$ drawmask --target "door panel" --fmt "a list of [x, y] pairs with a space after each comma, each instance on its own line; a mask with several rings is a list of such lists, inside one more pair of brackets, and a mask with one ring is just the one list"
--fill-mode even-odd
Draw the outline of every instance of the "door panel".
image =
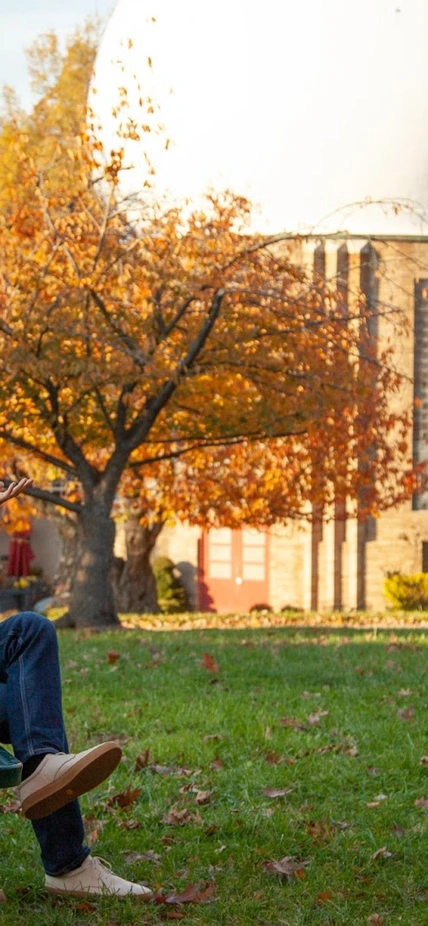
[[201, 543], [199, 596], [201, 609], [213, 610], [222, 613], [246, 612], [256, 605], [268, 605], [269, 591], [268, 575], [269, 569], [269, 536], [267, 532], [248, 529], [236, 530], [222, 528], [204, 532]]

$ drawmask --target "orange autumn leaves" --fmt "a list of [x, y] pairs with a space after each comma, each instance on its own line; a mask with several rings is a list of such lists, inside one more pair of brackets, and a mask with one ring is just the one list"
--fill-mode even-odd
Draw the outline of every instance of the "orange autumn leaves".
[[28, 125], [8, 124], [8, 155], [1, 147], [0, 290], [0, 438], [24, 456], [35, 457], [82, 485], [82, 503], [96, 484], [111, 507], [116, 490], [140, 500], [142, 522], [148, 524], [176, 516], [196, 524], [266, 526], [324, 508], [336, 498], [359, 497], [361, 514], [374, 513], [399, 501], [413, 487], [407, 461], [407, 416], [390, 409], [390, 398], [401, 386], [389, 353], [377, 354], [367, 331], [367, 309], [360, 299], [345, 319], [339, 295], [314, 284], [293, 263], [290, 248], [282, 241], [268, 242], [246, 231], [251, 204], [229, 193], [207, 197], [205, 212], [189, 213], [141, 196], [125, 202], [116, 181], [123, 166], [121, 149], [104, 153], [89, 126], [78, 125], [66, 105], [67, 94], [54, 98], [62, 126], [58, 137], [46, 130], [52, 89]]

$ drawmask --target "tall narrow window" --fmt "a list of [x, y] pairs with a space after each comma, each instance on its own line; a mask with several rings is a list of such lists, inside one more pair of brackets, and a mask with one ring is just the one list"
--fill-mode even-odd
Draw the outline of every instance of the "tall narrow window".
[[[413, 458], [415, 463], [422, 463], [428, 460], [428, 279], [418, 281], [415, 285], [414, 340], [414, 390], [413, 435]], [[413, 510], [428, 509], [428, 492], [413, 495]]]
[[314, 281], [316, 285], [323, 287], [325, 283], [326, 269], [326, 261], [324, 244], [320, 243], [316, 248], [314, 252], [313, 268], [314, 274]]
[[341, 311], [346, 318], [348, 314], [348, 299], [349, 277], [349, 256], [346, 244], [344, 244], [337, 250], [337, 287], [341, 305]]
[[378, 267], [379, 261], [377, 253], [371, 244], [367, 244], [361, 251], [360, 268], [360, 288], [365, 297], [368, 313], [368, 325], [369, 333], [372, 338], [376, 339], [378, 335], [378, 311], [379, 289], [378, 277], [376, 272]]

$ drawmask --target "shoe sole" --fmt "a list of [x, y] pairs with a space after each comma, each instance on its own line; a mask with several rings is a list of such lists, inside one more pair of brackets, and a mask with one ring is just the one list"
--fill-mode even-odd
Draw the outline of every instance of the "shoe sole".
[[52, 782], [24, 799], [21, 806], [22, 813], [27, 819], [34, 820], [47, 816], [76, 799], [83, 794], [92, 790], [105, 780], [117, 766], [122, 756], [122, 751], [119, 746], [105, 743], [100, 745], [88, 756], [73, 764], [69, 771], [58, 775], [58, 780]]
[[57, 896], [71, 896], [82, 899], [90, 900], [94, 900], [106, 898], [121, 898], [119, 899], [131, 898], [145, 903], [151, 901], [155, 895], [152, 891], [142, 894], [138, 894], [133, 892], [126, 894], [122, 894], [106, 891], [99, 893], [84, 891], [66, 891], [46, 886], [45, 889], [49, 894]]

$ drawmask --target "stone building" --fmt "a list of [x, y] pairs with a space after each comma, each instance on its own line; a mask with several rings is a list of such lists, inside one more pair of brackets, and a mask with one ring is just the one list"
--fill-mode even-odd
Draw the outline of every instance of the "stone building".
[[[265, 603], [276, 610], [287, 606], [315, 610], [383, 609], [386, 605], [382, 586], [389, 571], [409, 573], [428, 571], [428, 495], [416, 495], [397, 508], [364, 522], [353, 518], [331, 518], [311, 524], [305, 522], [275, 527], [266, 532], [218, 530], [205, 532], [179, 527], [160, 538], [159, 548], [179, 565], [192, 590], [195, 606], [223, 611], [243, 610]], [[415, 235], [383, 236], [346, 235], [334, 233], [322, 237], [308, 236], [295, 243], [296, 261], [336, 282], [350, 301], [362, 292], [373, 311], [373, 333], [381, 343], [393, 340], [395, 362], [403, 375], [404, 387], [397, 401], [405, 407], [413, 407], [413, 460], [420, 463], [428, 458], [428, 237]], [[404, 313], [409, 323], [406, 336], [395, 331], [393, 309]], [[182, 550], [187, 550], [187, 564], [183, 563]], [[376, 312], [381, 305], [393, 311]]]

